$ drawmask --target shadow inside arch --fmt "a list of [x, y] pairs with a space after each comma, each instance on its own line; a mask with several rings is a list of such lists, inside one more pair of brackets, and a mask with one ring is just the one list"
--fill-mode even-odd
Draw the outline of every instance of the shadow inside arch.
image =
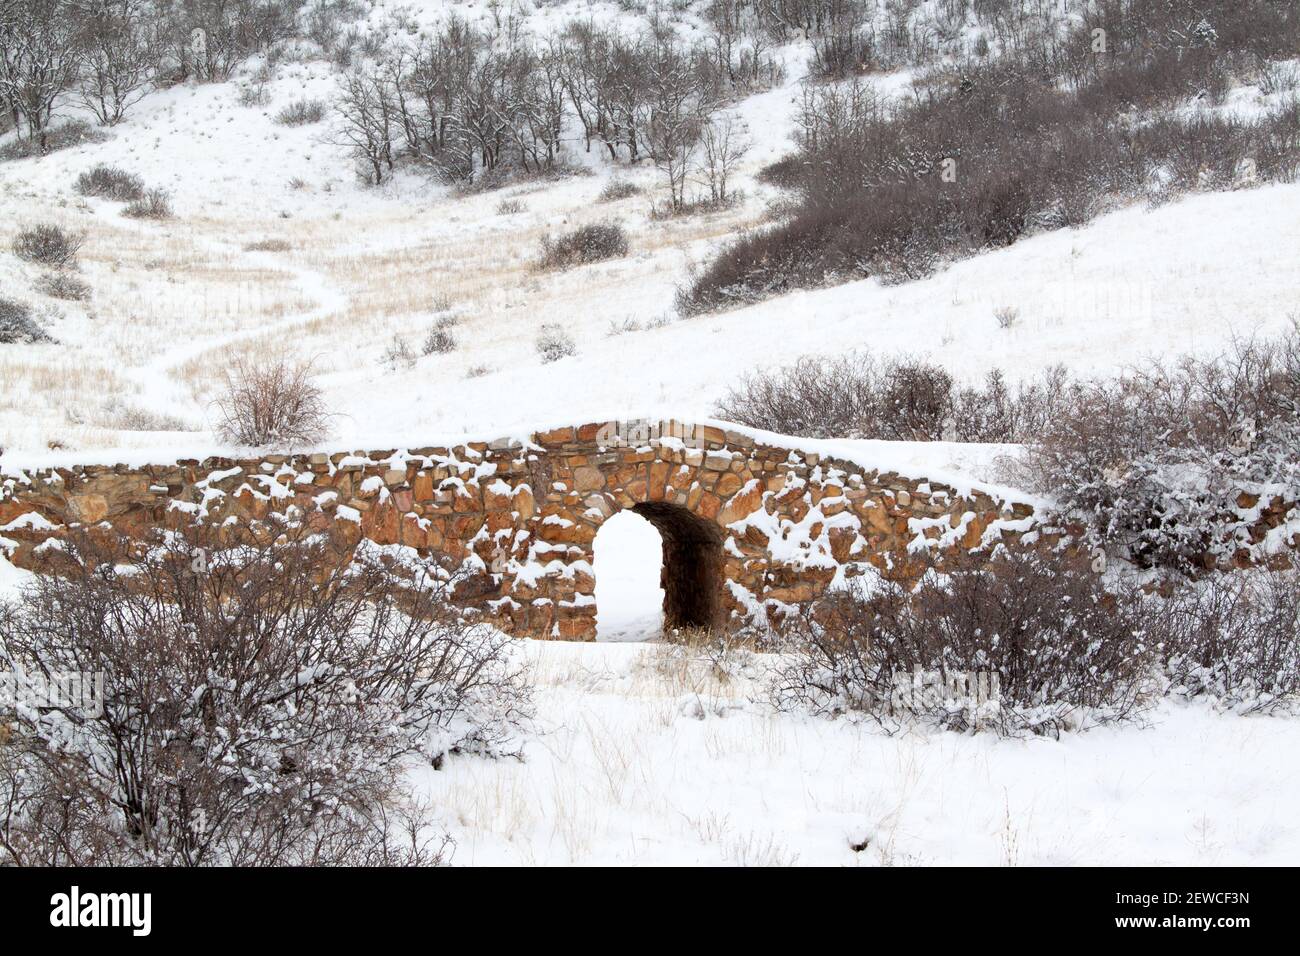
[[721, 624], [724, 581], [723, 531], [719, 526], [696, 515], [685, 507], [665, 502], [646, 502], [632, 506], [631, 510], [651, 523], [660, 534], [663, 545], [661, 584], [664, 591], [664, 628], [713, 628]]

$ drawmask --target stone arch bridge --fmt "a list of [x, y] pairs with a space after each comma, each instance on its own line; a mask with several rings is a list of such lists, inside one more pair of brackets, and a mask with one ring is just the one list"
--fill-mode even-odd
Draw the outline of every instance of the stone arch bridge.
[[598, 422], [539, 431], [525, 437], [411, 449], [181, 460], [169, 464], [7, 468], [0, 459], [0, 547], [19, 567], [52, 571], [60, 538], [71, 529], [106, 522], [129, 536], [193, 523], [264, 522], [276, 512], [383, 546], [414, 549], [462, 572], [453, 599], [467, 611], [519, 636], [588, 640], [597, 634], [593, 542], [604, 520], [626, 508], [649, 520], [662, 534], [666, 624], [670, 626], [759, 625], [820, 595], [832, 582], [875, 570], [892, 579], [914, 578], [928, 561], [1025, 537], [1052, 538], [1030, 503], [1005, 499], [989, 489], [955, 487], [821, 455], [818, 443], [715, 424], [635, 421]]

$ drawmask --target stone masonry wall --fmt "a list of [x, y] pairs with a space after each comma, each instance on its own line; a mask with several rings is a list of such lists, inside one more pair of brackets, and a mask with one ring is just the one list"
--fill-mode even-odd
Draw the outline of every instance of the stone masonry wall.
[[140, 537], [152, 529], [234, 521], [254, 528], [274, 513], [382, 546], [408, 547], [461, 573], [454, 598], [468, 612], [519, 636], [590, 640], [597, 632], [592, 542], [605, 519], [621, 509], [632, 509], [657, 526], [664, 540], [665, 619], [674, 625], [756, 624], [816, 597], [834, 580], [875, 570], [892, 579], [915, 578], [928, 559], [1007, 542], [1055, 539], [1028, 504], [957, 489], [762, 442], [741, 431], [668, 422], [598, 422], [534, 433], [527, 441], [503, 440], [404, 450], [183, 460], [153, 467], [82, 466], [0, 474], [0, 545], [18, 567], [53, 571], [64, 534], [71, 528], [109, 522], [117, 531]]

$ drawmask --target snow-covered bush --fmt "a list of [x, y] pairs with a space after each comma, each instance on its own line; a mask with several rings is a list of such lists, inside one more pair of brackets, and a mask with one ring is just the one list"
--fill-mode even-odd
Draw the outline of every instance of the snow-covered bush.
[[788, 367], [748, 374], [716, 405], [714, 414], [719, 418], [786, 434], [820, 438], [843, 437], [922, 441], [946, 439], [969, 442], [1013, 442], [1036, 438], [1065, 389], [1065, 371], [1053, 368], [1038, 379], [1009, 387], [996, 369], [990, 373], [983, 386], [957, 387], [944, 368], [918, 360], [903, 358], [876, 359], [865, 352], [834, 357], [804, 356]]
[[939, 437], [950, 402], [952, 379], [941, 367], [903, 358], [879, 361], [867, 353], [853, 353], [833, 358], [803, 356], [791, 366], [748, 374], [716, 405], [716, 417], [785, 434], [813, 437], [839, 437], [932, 440]]
[[76, 189], [80, 194], [124, 202], [130, 202], [143, 198], [146, 186], [140, 177], [121, 168], [105, 164], [98, 164], [92, 168], [81, 173], [76, 180]]
[[33, 317], [31, 308], [23, 303], [0, 297], [0, 344], [30, 344], [53, 341], [49, 335]]
[[1199, 581], [1181, 583], [1172, 595], [1161, 600], [1165, 607], [1158, 634], [1161, 656], [1170, 684], [1169, 692], [1180, 696], [1208, 699], [1216, 708], [1242, 713], [1291, 709], [1300, 697], [1300, 573], [1294, 570], [1276, 571], [1253, 569], [1246, 572], [1211, 576]]
[[423, 355], [442, 354], [449, 353], [456, 350], [458, 343], [453, 331], [456, 321], [454, 316], [445, 316], [437, 321], [424, 340], [421, 351]]
[[1138, 718], [1155, 692], [1155, 658], [1142, 597], [1136, 592], [1109, 593], [1087, 564], [1057, 556], [1005, 554], [985, 566], [977, 561], [927, 576], [914, 592], [891, 582], [831, 592], [791, 627], [789, 661], [777, 669], [771, 690], [777, 706], [828, 715], [860, 711], [891, 731], [912, 724], [957, 730], [988, 728], [1002, 734], [1049, 733]]
[[603, 203], [613, 202], [641, 194], [643, 191], [641, 187], [630, 181], [614, 178], [607, 181], [598, 195], [597, 201]]
[[[1211, 358], [1187, 358], [1174, 365], [1151, 364], [1113, 379], [1074, 383], [1024, 460], [1020, 479], [1057, 502], [1065, 518], [1083, 523], [1088, 540], [1144, 567], [1193, 568], [1257, 560], [1283, 548], [1300, 493], [1300, 330], [1293, 330], [1277, 342], [1240, 342], [1231, 353]], [[1269, 517], [1272, 534], [1260, 523]]]
[[14, 254], [23, 260], [54, 268], [69, 268], [75, 265], [77, 254], [84, 240], [83, 236], [71, 233], [56, 225], [45, 223], [23, 229], [14, 237], [11, 248]]
[[[1300, 103], [1280, 101], [1247, 118], [1178, 108], [1190, 101], [1221, 102], [1243, 57], [1293, 59], [1300, 15], [1268, 0], [1224, 5], [1215, 15], [1217, 41], [1189, 49], [1187, 27], [1204, 15], [1188, 0], [1166, 3], [1079, 5], [1077, 22], [1059, 31], [1035, 16], [1024, 18], [1028, 33], [980, 63], [963, 57], [916, 75], [923, 94], [899, 104], [863, 80], [807, 86], [798, 114], [799, 151], [765, 170], [765, 178], [792, 190], [778, 223], [749, 232], [725, 246], [679, 295], [679, 310], [687, 315], [735, 307], [788, 291], [872, 277], [887, 283], [921, 279], [952, 260], [1011, 244], [1039, 230], [1078, 226], [1110, 208], [1150, 193], [1153, 169], [1165, 179], [1156, 199], [1191, 191], [1294, 181], [1300, 173]], [[812, 71], [841, 76], [871, 66], [874, 44], [884, 39], [851, 21], [837, 24], [813, 44]], [[1102, 30], [1114, 47], [1105, 58], [1092, 52], [1095, 30]], [[1143, 111], [1142, 123], [1131, 122], [1133, 110]]]
[[130, 218], [162, 220], [171, 218], [173, 213], [168, 192], [159, 188], [151, 188], [146, 191], [143, 196], [129, 203], [122, 214]]
[[72, 301], [83, 301], [91, 295], [91, 289], [89, 285], [74, 274], [66, 271], [57, 271], [41, 276], [36, 283], [37, 291], [53, 298]]
[[626, 255], [629, 248], [626, 232], [620, 224], [609, 222], [603, 222], [583, 226], [553, 238], [549, 236], [542, 239], [542, 267], [546, 269], [563, 269]]
[[[21, 703], [4, 715], [12, 736], [0, 754], [0, 864], [298, 865], [305, 864], [426, 864], [440, 861], [445, 839], [429, 819], [406, 814], [402, 774], [411, 758], [440, 763], [450, 753], [513, 754], [530, 712], [530, 690], [503, 634], [461, 623], [445, 600], [451, 583], [424, 564], [407, 569], [413, 578], [393, 574], [378, 554], [351, 551], [285, 526], [277, 544], [268, 536], [236, 542], [193, 532], [144, 546], [79, 538], [67, 542], [65, 574], [38, 577], [19, 598], [0, 608], [0, 670], [32, 679], [16, 690]], [[38, 675], [88, 675], [78, 693], [44, 694]]]
[[552, 323], [542, 325], [535, 343], [536, 349], [544, 363], [554, 362], [577, 353], [576, 344], [572, 337], [562, 326]]
[[313, 380], [311, 363], [293, 361], [283, 356], [258, 359], [237, 358], [224, 372], [224, 388], [217, 401], [220, 418], [216, 430], [222, 440], [235, 444], [259, 447], [271, 445], [298, 446], [314, 444], [325, 438], [330, 417], [322, 392]]
[[316, 99], [304, 99], [294, 101], [282, 108], [275, 116], [275, 122], [281, 125], [292, 126], [299, 126], [313, 124], [322, 121], [325, 117], [327, 109], [326, 103], [322, 100]]

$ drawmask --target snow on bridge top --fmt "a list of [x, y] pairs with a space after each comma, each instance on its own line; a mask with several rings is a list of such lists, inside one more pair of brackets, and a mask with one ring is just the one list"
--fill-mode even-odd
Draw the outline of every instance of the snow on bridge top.
[[15, 564], [41, 571], [58, 565], [61, 539], [74, 529], [106, 524], [130, 536], [200, 524], [250, 526], [285, 519], [331, 530], [352, 542], [416, 551], [460, 572], [456, 598], [467, 610], [519, 635], [592, 639], [596, 618], [592, 541], [603, 522], [618, 510], [632, 509], [657, 527], [664, 542], [665, 619], [671, 625], [757, 624], [815, 598], [834, 583], [871, 573], [914, 579], [930, 561], [1004, 544], [1059, 540], [1059, 532], [1042, 526], [1038, 501], [954, 476], [912, 476], [888, 465], [903, 457], [885, 443], [834, 442], [778, 436], [717, 422], [610, 420], [540, 429], [520, 436], [368, 451], [220, 454], [160, 464], [132, 463], [6, 462], [0, 473], [0, 543]]

